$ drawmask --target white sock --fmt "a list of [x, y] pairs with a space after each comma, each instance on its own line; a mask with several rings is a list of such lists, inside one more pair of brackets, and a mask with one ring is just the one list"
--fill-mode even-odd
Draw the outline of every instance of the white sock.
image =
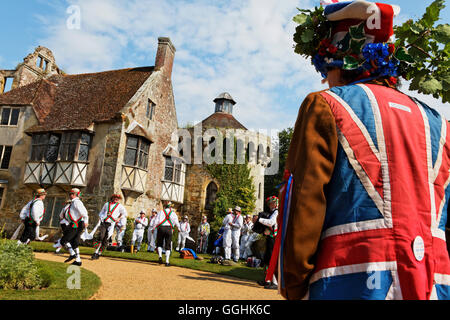
[[81, 260], [79, 252], [79, 248], [77, 248], [75, 249], [76, 257], [76, 262], [81, 262]]
[[159, 257], [162, 258], [162, 249], [163, 248], [159, 247], [157, 249]]
[[165, 253], [166, 259], [166, 263], [169, 263], [169, 260], [171, 251], [170, 250], [166, 250]]
[[75, 251], [73, 250], [71, 245], [69, 244], [71, 243], [67, 243], [66, 246], [68, 249], [71, 256], [75, 255]]
[[96, 249], [95, 253], [98, 254], [100, 250], [101, 246], [100, 246]]
[[276, 285], [278, 285], [277, 279], [276, 278], [274, 274], [272, 278], [272, 283]]
[[54, 251], [58, 253], [59, 251], [60, 253], [61, 248], [62, 247], [59, 247]]

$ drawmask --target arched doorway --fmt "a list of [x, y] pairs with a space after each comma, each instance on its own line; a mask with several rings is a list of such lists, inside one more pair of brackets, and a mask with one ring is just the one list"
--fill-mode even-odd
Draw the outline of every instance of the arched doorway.
[[218, 188], [216, 184], [213, 181], [209, 183], [207, 187], [206, 192], [205, 209], [208, 210], [212, 210], [214, 201], [216, 200]]

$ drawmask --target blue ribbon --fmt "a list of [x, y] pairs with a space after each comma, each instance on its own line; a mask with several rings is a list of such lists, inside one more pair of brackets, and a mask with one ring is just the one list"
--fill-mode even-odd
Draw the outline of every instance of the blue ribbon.
[[281, 233], [280, 257], [280, 272], [281, 278], [280, 280], [282, 288], [285, 288], [284, 276], [283, 267], [284, 267], [283, 254], [284, 243], [286, 234], [288, 215], [289, 215], [290, 199], [290, 192], [292, 187], [293, 179], [292, 173], [287, 182], [286, 192], [284, 201], [283, 212], [283, 223]]

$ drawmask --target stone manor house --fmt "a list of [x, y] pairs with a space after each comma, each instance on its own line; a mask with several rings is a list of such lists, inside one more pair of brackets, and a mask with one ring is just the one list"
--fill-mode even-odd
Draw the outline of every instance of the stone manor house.
[[[179, 216], [189, 215], [193, 231], [198, 224], [202, 215], [207, 214], [212, 219], [210, 208], [221, 185], [204, 170], [204, 163], [187, 163], [180, 150], [180, 138], [177, 133], [178, 125], [171, 78], [175, 52], [175, 48], [169, 38], [159, 38], [154, 66], [133, 68], [85, 74], [69, 75], [60, 70], [51, 51], [40, 46], [13, 70], [0, 70], [0, 230], [3, 226], [10, 235], [20, 223], [18, 216], [22, 206], [32, 199], [33, 191], [39, 187], [44, 187], [48, 192], [45, 203], [46, 210], [41, 226], [41, 232], [52, 235], [59, 234], [59, 213], [70, 189], [77, 186], [82, 192], [82, 198], [91, 218], [90, 226], [96, 222], [100, 209], [112, 193], [121, 193], [130, 218], [135, 217], [142, 208], [150, 214], [152, 208], [161, 209], [163, 201], [172, 201]], [[215, 112], [201, 123], [204, 128], [239, 129], [247, 150], [256, 156], [250, 165], [256, 192], [256, 213], [263, 209], [264, 181], [264, 172], [270, 152], [270, 139], [248, 130], [233, 117], [232, 110], [236, 103], [229, 94], [225, 93], [215, 99]], [[207, 147], [209, 140], [203, 141], [201, 149]], [[197, 232], [191, 232], [191, 236], [195, 237]]]

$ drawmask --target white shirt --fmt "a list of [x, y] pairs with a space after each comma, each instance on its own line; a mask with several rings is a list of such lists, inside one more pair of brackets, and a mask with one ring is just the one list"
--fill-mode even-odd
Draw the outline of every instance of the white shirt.
[[127, 221], [127, 217], [125, 216], [123, 217], [117, 222], [115, 226], [120, 229], [124, 229], [124, 230], [126, 229]]
[[[160, 226], [170, 226], [170, 223], [167, 221], [165, 221], [166, 219], [166, 215], [164, 211], [164, 210], [168, 210], [166, 209], [165, 209], [157, 213], [153, 229]], [[171, 211], [167, 211], [167, 213], [171, 222], [173, 227], [177, 227], [180, 228], [178, 217], [174, 211], [170, 210]], [[163, 223], [162, 223], [163, 221], [165, 222]]]
[[[103, 221], [106, 219], [106, 222], [114, 224], [124, 217], [127, 217], [127, 212], [124, 206], [118, 202], [114, 204], [109, 202], [106, 202], [100, 212], [99, 215], [100, 220]], [[112, 213], [110, 211], [111, 209]]]
[[264, 225], [273, 228], [271, 229], [276, 229], [277, 225], [277, 223], [278, 209], [275, 209], [272, 213], [270, 217], [268, 219], [260, 218], [259, 217], [259, 222]]
[[187, 222], [183, 222], [181, 223], [180, 224], [180, 230], [182, 233], [189, 234], [191, 230], [190, 228], [190, 224]]
[[247, 222], [249, 223], [244, 223], [242, 229], [242, 235], [249, 235], [251, 230], [253, 226], [253, 225], [252, 221]]
[[[25, 218], [29, 217], [34, 221], [37, 223], [41, 222], [43, 218], [45, 210], [44, 209], [44, 204], [42, 200], [40, 199], [36, 199], [29, 201], [22, 209], [20, 213], [20, 218], [21, 220], [25, 220]], [[31, 211], [30, 209], [31, 206]]]
[[153, 230], [153, 229], [156, 225], [155, 226], [156, 218], [157, 215], [152, 216], [154, 215], [152, 215], [149, 219], [149, 229], [152, 230]]
[[71, 221], [75, 220], [76, 221], [84, 221], [87, 225], [89, 220], [89, 219], [87, 210], [81, 200], [77, 197], [73, 199], [72, 200], [69, 209], [66, 214], [65, 219], [70, 222]]
[[[236, 216], [234, 213], [230, 213], [224, 218], [223, 223], [224, 229], [227, 230], [231, 229], [233, 231], [240, 231], [243, 225], [243, 219], [241, 215], [240, 214]], [[232, 224], [230, 227], [229, 223], [233, 223]]]
[[144, 228], [147, 227], [148, 223], [148, 219], [144, 216], [141, 220], [140, 216], [135, 219], [135, 229], [140, 230], [146, 229]]
[[66, 204], [62, 209], [59, 216], [60, 220], [60, 224], [70, 225], [68, 224], [70, 224], [68, 220], [66, 219], [66, 215], [68, 210], [70, 206], [70, 202], [69, 204]]

